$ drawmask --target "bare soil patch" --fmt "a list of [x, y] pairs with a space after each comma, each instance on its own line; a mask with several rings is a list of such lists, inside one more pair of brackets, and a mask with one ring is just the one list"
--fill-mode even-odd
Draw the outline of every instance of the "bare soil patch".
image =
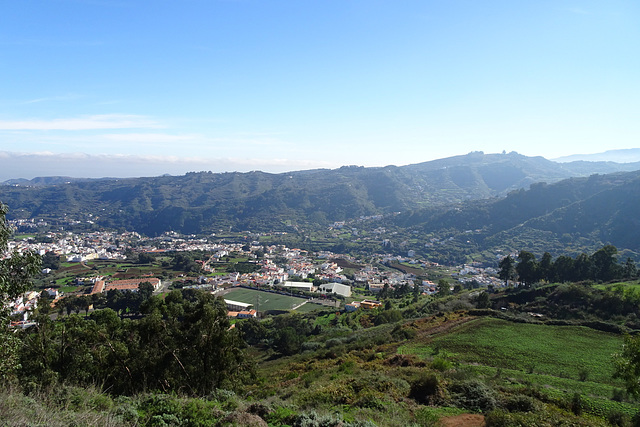
[[444, 427], [484, 427], [485, 423], [484, 416], [480, 414], [462, 414], [462, 415], [440, 418], [440, 424]]

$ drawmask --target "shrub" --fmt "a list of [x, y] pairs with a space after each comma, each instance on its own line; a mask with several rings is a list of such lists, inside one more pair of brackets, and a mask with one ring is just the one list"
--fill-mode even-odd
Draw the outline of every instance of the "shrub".
[[257, 415], [264, 419], [266, 419], [271, 412], [271, 408], [268, 406], [260, 402], [254, 402], [247, 407], [246, 411], [251, 414]]
[[336, 417], [332, 416], [322, 416], [318, 415], [315, 411], [310, 411], [310, 412], [301, 414], [295, 417], [292, 424], [293, 427], [332, 427], [342, 425], [342, 420], [336, 414]]
[[485, 415], [485, 427], [507, 427], [512, 424], [509, 415], [505, 411], [498, 409], [491, 411]]
[[344, 340], [340, 338], [334, 338], [327, 340], [325, 343], [325, 347], [327, 348], [331, 348], [344, 344]]
[[538, 406], [536, 401], [534, 398], [524, 395], [517, 395], [508, 398], [505, 403], [505, 407], [510, 411], [523, 412], [534, 412]]
[[172, 425], [173, 417], [179, 415], [181, 411], [181, 405], [175, 398], [169, 395], [161, 394], [154, 394], [149, 396], [143, 401], [142, 401], [140, 406], [142, 410], [148, 417], [150, 425], [155, 425], [159, 426], [168, 425]]
[[433, 412], [432, 408], [422, 408], [417, 411], [415, 415], [417, 423], [421, 426], [430, 427], [434, 427], [439, 425], [439, 416]]
[[342, 372], [346, 374], [352, 374], [355, 367], [356, 367], [356, 363], [352, 360], [348, 360], [340, 365], [338, 369], [339, 372]]
[[232, 411], [238, 408], [239, 404], [239, 399], [233, 391], [224, 389], [216, 389], [213, 394], [213, 399], [221, 403], [222, 408], [228, 411]]
[[150, 420], [148, 424], [149, 426], [158, 427], [164, 427], [175, 426], [177, 427], [181, 425], [179, 418], [172, 414], [164, 414], [160, 415], [154, 415]]
[[291, 409], [287, 407], [276, 407], [271, 413], [266, 416], [265, 420], [273, 425], [292, 424], [295, 418], [298, 411]]
[[619, 411], [614, 409], [615, 410], [612, 410], [608, 413], [607, 418], [608, 422], [613, 426], [623, 427], [628, 425], [629, 424], [629, 420], [627, 416], [623, 413]]
[[383, 411], [386, 409], [382, 400], [374, 394], [370, 392], [363, 392], [360, 396], [355, 402], [355, 406], [363, 408], [369, 408], [379, 412]]
[[569, 406], [572, 412], [576, 415], [581, 415], [583, 411], [583, 409], [584, 403], [580, 394], [578, 393], [574, 393], [569, 404]]
[[314, 341], [307, 341], [309, 342], [304, 342], [301, 346], [301, 350], [302, 352], [309, 351], [314, 351], [322, 347], [322, 343]]
[[122, 420], [125, 424], [130, 425], [134, 425], [138, 424], [139, 420], [139, 416], [138, 412], [136, 408], [131, 402], [130, 398], [123, 396], [119, 396], [116, 400], [116, 406], [112, 410], [112, 414], [116, 420]]
[[441, 383], [438, 377], [434, 374], [425, 374], [423, 373], [411, 383], [409, 396], [420, 403], [427, 404], [431, 404], [435, 399], [441, 390]]
[[485, 384], [477, 380], [471, 380], [453, 385], [450, 389], [454, 396], [454, 400], [458, 405], [467, 409], [486, 412], [496, 408], [496, 393]]
[[613, 390], [612, 396], [612, 400], [619, 402], [622, 402], [625, 398], [625, 392], [623, 389], [619, 389], [617, 388]]
[[431, 363], [431, 368], [435, 370], [437, 370], [443, 372], [451, 369], [453, 365], [452, 364], [451, 362], [443, 358], [438, 357], [434, 359]]
[[583, 367], [579, 369], [578, 376], [579, 380], [583, 382], [587, 380], [589, 376], [589, 371], [585, 368]]

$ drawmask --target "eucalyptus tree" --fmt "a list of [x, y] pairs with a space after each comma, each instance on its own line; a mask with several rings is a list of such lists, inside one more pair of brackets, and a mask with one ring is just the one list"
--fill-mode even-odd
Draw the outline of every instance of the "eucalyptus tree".
[[6, 221], [7, 207], [0, 203], [0, 381], [5, 381], [11, 378], [18, 365], [18, 355], [17, 350], [20, 342], [10, 330], [10, 302], [16, 299], [29, 288], [31, 277], [38, 273], [41, 263], [41, 258], [33, 252], [25, 252], [9, 251], [8, 242], [12, 232]]

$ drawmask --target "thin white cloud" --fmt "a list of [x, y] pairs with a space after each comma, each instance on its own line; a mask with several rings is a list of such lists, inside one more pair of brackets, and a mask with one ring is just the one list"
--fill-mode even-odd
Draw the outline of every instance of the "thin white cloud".
[[100, 129], [85, 131], [81, 129], [74, 132], [35, 132], [23, 129], [17, 130], [3, 130], [0, 122], [0, 148], [11, 149], [15, 147], [24, 147], [34, 151], [50, 151], [62, 152], [81, 151], [96, 154], [146, 154], [151, 147], [156, 154], [168, 155], [176, 153], [183, 156], [196, 155], [202, 156], [211, 155], [224, 155], [233, 152], [253, 150], [253, 156], [259, 156], [258, 149], [266, 155], [274, 155], [276, 151], [287, 153], [298, 151], [296, 146], [290, 142], [267, 134], [233, 134], [220, 137], [213, 137], [197, 133], [161, 132], [128, 132], [124, 130], [120, 132], [100, 132]]
[[211, 163], [241, 165], [249, 167], [264, 165], [271, 165], [280, 167], [285, 166], [320, 167], [330, 167], [332, 163], [316, 160], [298, 160], [282, 158], [263, 159], [259, 158], [207, 157], [185, 157], [169, 155], [140, 155], [118, 154], [89, 154], [80, 152], [66, 153], [54, 153], [46, 151], [29, 153], [19, 152], [0, 151], [0, 159], [23, 158], [40, 159], [55, 163], [56, 160], [70, 161], [68, 160], [90, 161], [143, 163], [170, 164], [181, 164], [190, 165], [197, 164], [202, 165]]
[[45, 102], [58, 101], [68, 101], [80, 99], [82, 96], [75, 94], [69, 94], [65, 95], [37, 98], [24, 101], [20, 104], [26, 105]]
[[212, 157], [188, 157], [153, 155], [95, 155], [78, 152], [74, 153], [53, 153], [49, 152], [27, 153], [0, 151], [0, 182], [10, 179], [19, 178], [30, 179], [39, 176], [68, 176], [90, 178], [156, 176], [167, 174], [179, 175], [192, 171], [233, 172], [231, 171], [245, 172], [257, 170], [273, 173], [278, 173], [298, 170], [337, 167], [341, 165], [318, 160], [277, 158], [268, 159], [264, 158]]
[[72, 118], [45, 120], [20, 120], [14, 121], [0, 120], [0, 130], [52, 130], [75, 131], [88, 130], [111, 129], [157, 128], [163, 127], [157, 122], [145, 116], [117, 114], [104, 114]]
[[117, 142], [124, 142], [140, 144], [144, 144], [173, 143], [180, 142], [199, 141], [204, 140], [202, 136], [195, 134], [181, 134], [177, 135], [173, 134], [157, 133], [120, 133], [118, 134], [108, 134], [100, 135], [100, 138], [110, 141]]

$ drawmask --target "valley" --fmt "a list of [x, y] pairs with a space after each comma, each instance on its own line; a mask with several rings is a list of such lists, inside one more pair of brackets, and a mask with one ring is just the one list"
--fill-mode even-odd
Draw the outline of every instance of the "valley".
[[[638, 407], [633, 360], [624, 350], [636, 344], [640, 316], [636, 212], [639, 175], [633, 171], [565, 178], [558, 170], [543, 183], [530, 182], [537, 176], [528, 168], [547, 163], [517, 155], [470, 155], [400, 168], [346, 168], [279, 175], [194, 173], [183, 176], [134, 179], [20, 182], [0, 187], [0, 199], [10, 205], [5, 221], [6, 270], [31, 267], [12, 306], [12, 358], [5, 359], [6, 382], [0, 413], [13, 424], [79, 425], [308, 426], [445, 426], [463, 422], [480, 426], [543, 425], [636, 426]], [[37, 403], [27, 411], [29, 398]]]

